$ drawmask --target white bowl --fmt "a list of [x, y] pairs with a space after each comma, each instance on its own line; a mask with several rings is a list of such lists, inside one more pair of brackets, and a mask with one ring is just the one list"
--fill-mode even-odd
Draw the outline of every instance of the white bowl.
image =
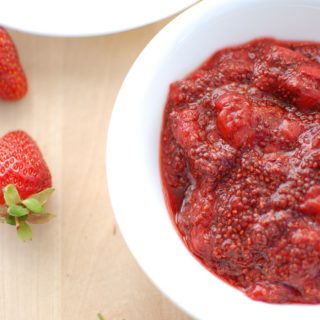
[[180, 11], [195, 3], [198, 0], [89, 0], [9, 0], [5, 1], [1, 1], [0, 20], [1, 25], [28, 32], [37, 34], [55, 36], [88, 36], [113, 33], [127, 30], [138, 27], [163, 19]]
[[131, 251], [145, 272], [164, 293], [187, 312], [199, 319], [225, 319], [268, 320], [272, 319], [291, 320], [318, 320], [320, 316], [320, 306], [300, 305], [275, 305], [252, 301], [238, 290], [228, 285], [205, 269], [188, 251], [179, 237], [171, 221], [164, 202], [159, 171], [159, 149], [160, 133], [163, 111], [170, 83], [185, 76], [218, 49], [231, 45], [241, 43], [257, 37], [271, 36], [283, 39], [320, 41], [320, 2], [316, 0], [244, 0], [240, 1], [232, 0], [217, 1], [202, 1], [178, 17], [160, 32], [147, 46], [133, 65], [122, 86], [115, 105], [109, 130], [107, 154], [107, 171], [109, 191], [114, 212], [123, 235]]

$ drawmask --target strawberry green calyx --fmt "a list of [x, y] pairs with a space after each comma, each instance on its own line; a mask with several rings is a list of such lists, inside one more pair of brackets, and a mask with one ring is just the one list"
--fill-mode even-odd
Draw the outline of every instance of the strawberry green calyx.
[[3, 193], [5, 201], [5, 205], [0, 208], [0, 222], [15, 226], [17, 230], [17, 234], [20, 239], [24, 241], [32, 239], [32, 230], [28, 223], [35, 224], [40, 224], [48, 222], [55, 215], [45, 212], [44, 207], [45, 204], [54, 190], [53, 188], [48, 188], [25, 199], [21, 199], [19, 193], [13, 184], [10, 184], [3, 189]]
[[33, 239], [32, 238], [32, 231], [30, 226], [24, 221], [20, 221], [19, 223], [19, 227], [17, 229], [17, 234], [20, 239], [24, 241]]

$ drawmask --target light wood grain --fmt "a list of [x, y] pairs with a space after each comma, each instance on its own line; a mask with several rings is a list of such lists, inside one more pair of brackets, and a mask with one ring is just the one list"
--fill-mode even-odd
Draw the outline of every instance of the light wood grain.
[[34, 227], [34, 241], [26, 243], [19, 242], [12, 227], [0, 224], [0, 320], [90, 320], [97, 320], [96, 313], [101, 311], [107, 319], [118, 320], [168, 320], [172, 319], [183, 320], [191, 319], [165, 298], [143, 273], [128, 250], [114, 220], [106, 189], [105, 168], [105, 143], [109, 119], [117, 92], [126, 74], [137, 55], [157, 31], [161, 29], [168, 20], [141, 29], [115, 35], [82, 39], [63, 39], [34, 36], [10, 31], [19, 49], [21, 59], [29, 79], [30, 89], [28, 96], [19, 103], [0, 103], [0, 134], [15, 129], [23, 129], [30, 133], [38, 142], [52, 171], [54, 185], [57, 190], [50, 202], [50, 210], [58, 215], [49, 225]]

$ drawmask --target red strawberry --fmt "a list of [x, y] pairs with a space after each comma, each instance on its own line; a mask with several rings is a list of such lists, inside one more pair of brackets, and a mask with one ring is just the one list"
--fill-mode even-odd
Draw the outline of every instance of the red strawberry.
[[0, 28], [0, 98], [6, 100], [17, 100], [22, 98], [26, 94], [28, 89], [27, 80], [24, 72], [21, 66], [16, 48], [11, 38], [4, 28]]
[[0, 139], [0, 189], [4, 190], [0, 194], [1, 216], [4, 221], [17, 227], [18, 235], [24, 240], [31, 238], [31, 230], [27, 223], [42, 223], [48, 221], [53, 215], [44, 212], [43, 206], [52, 192], [53, 192], [51, 180], [51, 175], [47, 165], [42, 156], [41, 152], [35, 142], [29, 135], [22, 131], [14, 131], [8, 133]]

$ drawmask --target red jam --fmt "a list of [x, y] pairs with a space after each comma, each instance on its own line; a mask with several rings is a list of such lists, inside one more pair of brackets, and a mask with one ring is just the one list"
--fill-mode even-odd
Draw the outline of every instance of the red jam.
[[161, 140], [161, 171], [166, 199], [173, 219], [181, 236], [189, 249], [210, 271], [247, 294], [252, 299], [274, 303], [320, 303], [320, 44], [307, 42], [287, 42], [270, 39], [259, 39], [245, 44], [220, 50], [199, 68], [186, 78], [171, 84], [168, 100], [165, 108]]

